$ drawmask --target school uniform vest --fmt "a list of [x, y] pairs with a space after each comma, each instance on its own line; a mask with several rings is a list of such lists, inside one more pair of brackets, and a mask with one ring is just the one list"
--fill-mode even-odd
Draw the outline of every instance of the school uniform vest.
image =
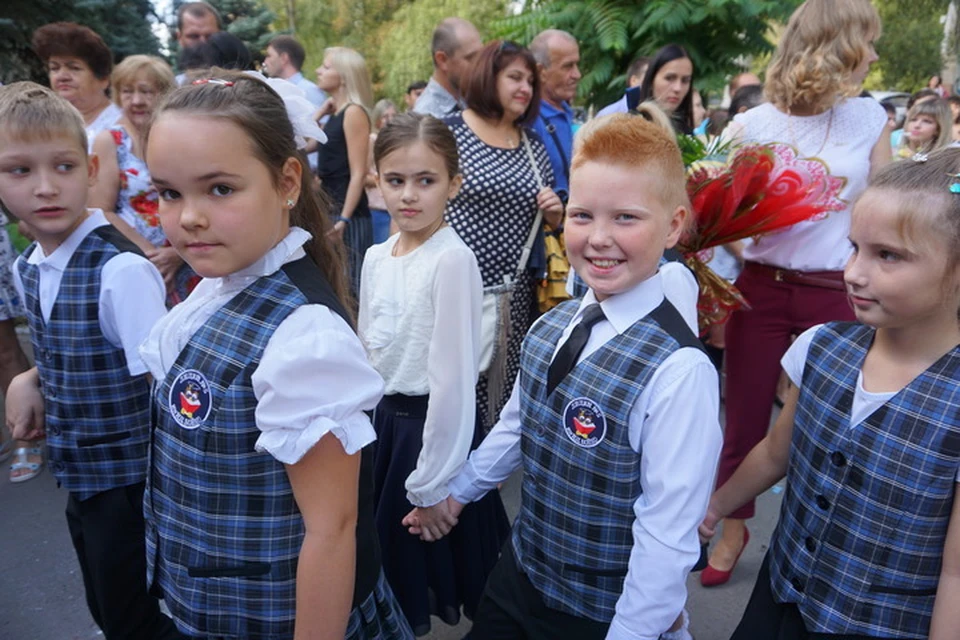
[[771, 543], [771, 586], [777, 601], [797, 603], [810, 632], [906, 638], [927, 638], [960, 458], [960, 348], [955, 348], [853, 429], [849, 423], [857, 377], [875, 333], [870, 327], [852, 323], [830, 323], [819, 330], [810, 345], [794, 425], [787, 485], [779, 522]]
[[[260, 433], [255, 420], [256, 399], [251, 378], [275, 329], [302, 304], [323, 304], [343, 317], [348, 317], [316, 265], [308, 257], [289, 263], [273, 274], [258, 279], [224, 305], [191, 338], [164, 379], [155, 386], [152, 409], [155, 427], [145, 504], [148, 584], [162, 594], [180, 628], [189, 635], [240, 638], [285, 638], [293, 636], [297, 564], [305, 528], [284, 465], [267, 452], [257, 452], [254, 447]], [[372, 481], [369, 453], [363, 455], [357, 549], [356, 603], [371, 592], [379, 574], [379, 553], [373, 528]]]
[[82, 501], [104, 491], [145, 481], [149, 430], [149, 387], [146, 375], [130, 376], [124, 351], [110, 343], [102, 333], [99, 321], [100, 311], [101, 271], [110, 259], [126, 251], [141, 252], [112, 226], [101, 226], [90, 232], [79, 244], [66, 266], [48, 323], [42, 317], [39, 293], [39, 267], [28, 263], [27, 259], [36, 249], [36, 243], [28, 248], [18, 266], [23, 288], [34, 353], [44, 397], [49, 466], [60, 484]]
[[512, 544], [518, 563], [549, 607], [577, 616], [610, 623], [623, 587], [633, 543], [634, 504], [643, 491], [640, 481], [641, 455], [633, 450], [629, 441], [629, 416], [635, 402], [660, 364], [680, 347], [700, 344], [671, 304], [666, 299], [656, 310], [579, 362], [549, 396], [546, 392], [548, 368], [562, 334], [578, 310], [579, 301], [565, 302], [539, 320], [524, 339], [519, 373], [521, 444], [524, 462], [521, 509], [512, 534]]

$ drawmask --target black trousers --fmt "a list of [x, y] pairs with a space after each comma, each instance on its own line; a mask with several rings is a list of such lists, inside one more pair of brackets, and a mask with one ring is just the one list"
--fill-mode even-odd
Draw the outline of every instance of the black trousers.
[[146, 582], [146, 554], [142, 503], [145, 484], [141, 483], [105, 491], [80, 502], [72, 492], [68, 498], [66, 513], [68, 527], [81, 569], [89, 610], [107, 640], [178, 640], [182, 638], [171, 619], [160, 611], [159, 600], [148, 594]]
[[833, 634], [808, 632], [796, 603], [778, 603], [774, 598], [770, 584], [769, 551], [764, 559], [752, 594], [742, 618], [730, 640], [884, 640], [876, 637], [850, 634]]
[[475, 614], [472, 629], [468, 637], [472, 640], [602, 640], [607, 636], [609, 624], [575, 616], [547, 607], [540, 594], [517, 565], [511, 542], [508, 540], [503, 549], [501, 558], [489, 576]]

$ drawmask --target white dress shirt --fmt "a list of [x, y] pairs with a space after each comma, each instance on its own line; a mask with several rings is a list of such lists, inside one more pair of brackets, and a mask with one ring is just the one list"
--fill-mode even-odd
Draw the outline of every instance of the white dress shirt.
[[[262, 432], [256, 443], [257, 451], [266, 451], [282, 463], [295, 464], [326, 434], [332, 432], [350, 455], [375, 440], [375, 432], [364, 411], [372, 410], [382, 397], [383, 381], [368, 363], [359, 339], [347, 323], [325, 305], [309, 304], [300, 307], [282, 321], [267, 344], [252, 379], [257, 405], [255, 414], [257, 426]], [[294, 227], [284, 239], [254, 264], [229, 276], [203, 279], [186, 300], [172, 309], [162, 321], [158, 322], [141, 348], [141, 355], [156, 379], [163, 379], [195, 332], [230, 300], [259, 278], [273, 274], [285, 264], [305, 256], [302, 245], [312, 236], [302, 229]]]
[[470, 450], [476, 419], [475, 386], [478, 378], [482, 305], [482, 281], [475, 255], [450, 226], [439, 230], [417, 249], [403, 256], [391, 255], [400, 233], [367, 250], [362, 270], [360, 294], [359, 332], [373, 366], [385, 378], [387, 394], [430, 395], [423, 430], [423, 443], [416, 467], [406, 480], [407, 497], [414, 506], [430, 506], [444, 500], [449, 493], [447, 483], [461, 468]]
[[[608, 640], [655, 640], [673, 624], [686, 602], [686, 577], [699, 557], [700, 546], [697, 529], [704, 516], [712, 490], [722, 439], [719, 421], [718, 379], [716, 371], [702, 350], [681, 347], [659, 366], [632, 408], [629, 420], [629, 442], [641, 456], [640, 483], [644, 490], [635, 503], [634, 542], [624, 586], [607, 636]], [[452, 497], [463, 503], [475, 501], [522, 465], [520, 411], [520, 393], [517, 384], [496, 425], [450, 485]], [[578, 362], [654, 310], [664, 298], [662, 278], [658, 274], [625, 292], [609, 298], [600, 303], [606, 317], [594, 326]], [[597, 301], [591, 290], [584, 297], [577, 312], [556, 346], [564, 343], [586, 307]]]
[[[132, 252], [123, 252], [108, 260], [102, 268], [98, 320], [101, 332], [110, 344], [124, 351], [130, 376], [145, 374], [147, 368], [140, 358], [138, 348], [155, 323], [166, 314], [165, 300], [166, 290], [162, 277], [154, 265], [144, 257]], [[64, 271], [81, 242], [95, 229], [110, 224], [99, 209], [91, 209], [89, 215], [49, 257], [38, 243], [26, 263], [38, 266], [39, 278], [38, 296], [44, 323], [48, 322], [59, 291]], [[18, 266], [25, 258], [21, 256], [13, 263], [12, 272], [15, 287], [21, 298], [25, 300], [23, 284], [20, 277]]]

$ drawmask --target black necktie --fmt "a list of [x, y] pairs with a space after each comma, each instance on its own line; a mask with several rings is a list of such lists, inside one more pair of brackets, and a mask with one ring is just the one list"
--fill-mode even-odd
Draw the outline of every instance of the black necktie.
[[567, 340], [560, 348], [548, 369], [548, 375], [547, 396], [551, 393], [574, 367], [588, 340], [593, 325], [605, 318], [599, 303], [594, 303], [585, 308], [580, 321], [571, 332]]

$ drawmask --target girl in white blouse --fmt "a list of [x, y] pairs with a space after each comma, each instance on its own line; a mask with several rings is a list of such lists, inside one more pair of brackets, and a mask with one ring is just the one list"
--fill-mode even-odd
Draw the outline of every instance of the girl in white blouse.
[[481, 275], [474, 254], [443, 219], [447, 201], [458, 193], [461, 183], [455, 137], [443, 123], [430, 116], [409, 114], [397, 117], [380, 132], [373, 151], [381, 190], [388, 211], [401, 232], [367, 251], [362, 272], [359, 311], [359, 331], [373, 365], [386, 381], [386, 394], [375, 412], [374, 424], [378, 439], [375, 471], [378, 532], [383, 552], [385, 573], [412, 628], [418, 636], [429, 632], [431, 613], [450, 625], [458, 623], [461, 605], [470, 618], [510, 527], [498, 495], [462, 514], [453, 534], [436, 543], [426, 543], [410, 535], [400, 521], [413, 507], [440, 504], [449, 493], [447, 483], [459, 471], [477, 437], [475, 390], [478, 375], [482, 289]]
[[162, 102], [148, 135], [145, 156], [160, 197], [159, 214], [167, 239], [203, 279], [189, 297], [156, 325], [140, 351], [154, 378], [154, 427], [145, 507], [149, 583], [161, 590], [180, 631], [188, 636], [283, 640], [304, 637], [334, 640], [412, 640], [412, 635], [381, 572], [373, 522], [372, 443], [376, 436], [365, 412], [374, 409], [382, 394], [383, 381], [369, 364], [352, 326], [344, 267], [327, 236], [330, 226], [309, 184], [309, 170], [280, 97], [266, 83], [246, 74], [226, 72], [177, 89]]

